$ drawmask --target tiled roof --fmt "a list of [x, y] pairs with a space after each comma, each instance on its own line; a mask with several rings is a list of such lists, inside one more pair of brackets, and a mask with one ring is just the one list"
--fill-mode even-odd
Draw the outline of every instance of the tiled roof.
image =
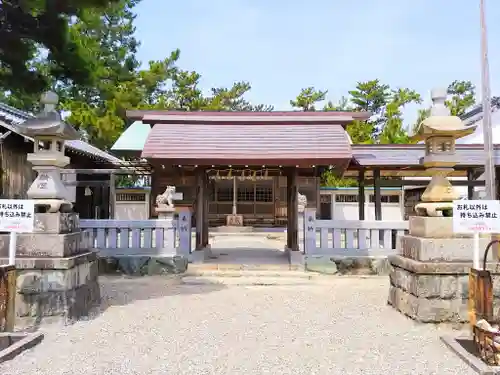
[[134, 120], [139, 120], [149, 124], [165, 123], [178, 124], [185, 123], [196, 124], [230, 124], [234, 125], [238, 124], [266, 124], [270, 123], [293, 124], [348, 124], [355, 120], [367, 120], [372, 114], [367, 112], [320, 111], [316, 112], [292, 111], [253, 112], [243, 111], [195, 111], [191, 112], [187, 111], [151, 110], [131, 110], [126, 112], [128, 118]]
[[323, 125], [308, 124], [296, 125], [282, 124], [260, 125], [241, 123], [237, 126], [214, 124], [156, 124], [150, 132], [142, 153], [142, 157], [148, 159], [161, 159], [168, 160], [176, 164], [203, 164], [203, 162], [211, 164], [254, 164], [309, 165], [332, 164], [332, 161], [350, 160], [352, 155], [350, 142], [343, 127], [335, 124]]
[[[0, 102], [0, 125], [13, 132], [18, 134], [18, 133], [14, 126], [20, 124], [29, 119], [34, 117], [32, 114], [19, 110]], [[121, 163], [120, 159], [101, 150], [93, 146], [86, 142], [79, 140], [66, 141], [66, 146], [70, 149], [84, 154], [90, 157], [97, 158], [103, 161], [113, 163]]]
[[[354, 163], [366, 167], [376, 166], [385, 167], [392, 166], [402, 168], [419, 166], [420, 160], [425, 154], [425, 145], [421, 144], [406, 145], [398, 145], [394, 144], [388, 145], [378, 145], [352, 145], [353, 158]], [[456, 144], [457, 167], [471, 167], [484, 165], [485, 157], [483, 145], [462, 145]], [[496, 165], [500, 165], [500, 147], [494, 146], [494, 160]]]

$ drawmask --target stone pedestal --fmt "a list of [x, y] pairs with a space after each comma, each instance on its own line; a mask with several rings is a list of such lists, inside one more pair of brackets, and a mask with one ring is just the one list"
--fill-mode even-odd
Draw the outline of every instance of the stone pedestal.
[[[421, 322], [445, 323], [459, 323], [468, 321], [468, 276], [469, 270], [472, 265], [473, 245], [473, 239], [469, 236], [454, 235], [452, 228], [452, 218], [444, 217], [410, 217], [410, 230], [408, 235], [402, 236], [398, 245], [398, 255], [390, 256], [389, 261], [392, 267], [390, 274], [390, 289], [388, 302], [395, 308], [411, 318]], [[488, 266], [492, 272], [493, 282], [495, 286], [495, 312], [500, 306], [500, 271], [494, 258], [494, 254], [490, 253], [488, 261]], [[483, 250], [488, 245], [489, 238], [480, 238], [480, 249]]]
[[168, 253], [172, 253], [175, 249], [175, 234], [174, 230], [167, 230], [174, 227], [174, 219], [175, 209], [168, 207], [157, 207], [158, 219], [164, 220], [165, 225], [164, 226], [165, 229], [164, 234], [165, 251], [164, 252]]
[[[163, 259], [168, 258], [168, 263], [171, 263], [174, 270], [179, 270], [183, 272], [187, 269], [189, 252], [186, 255], [185, 251], [178, 251], [178, 249], [175, 245], [176, 239], [176, 233], [173, 228], [175, 227], [174, 216], [176, 212], [174, 206], [158, 206], [156, 209], [159, 219], [164, 220], [164, 228], [166, 229], [164, 232], [164, 247], [158, 257]], [[183, 230], [179, 226], [178, 230]], [[177, 271], [172, 273], [178, 273]]]
[[242, 227], [243, 225], [243, 216], [241, 215], [233, 214], [226, 216], [226, 226], [231, 227]]
[[[28, 327], [55, 320], [67, 323], [77, 319], [91, 315], [100, 305], [100, 291], [98, 281], [98, 265], [96, 253], [88, 250], [90, 245], [80, 230], [78, 213], [37, 213], [35, 217], [35, 233], [17, 234], [17, 252], [16, 265], [17, 271], [16, 326], [21, 327]], [[0, 239], [0, 261], [7, 261], [9, 240], [9, 234], [1, 234]]]

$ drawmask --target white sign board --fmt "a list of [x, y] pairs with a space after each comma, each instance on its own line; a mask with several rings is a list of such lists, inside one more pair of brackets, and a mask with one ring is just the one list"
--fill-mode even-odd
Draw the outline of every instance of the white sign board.
[[466, 234], [487, 233], [500, 233], [500, 201], [494, 200], [458, 200], [453, 202], [453, 231], [456, 233]]
[[33, 232], [34, 226], [34, 200], [18, 200], [0, 199], [0, 231], [7, 232], [28, 233]]
[[183, 200], [183, 193], [179, 192], [177, 192], [173, 194], [172, 200]]

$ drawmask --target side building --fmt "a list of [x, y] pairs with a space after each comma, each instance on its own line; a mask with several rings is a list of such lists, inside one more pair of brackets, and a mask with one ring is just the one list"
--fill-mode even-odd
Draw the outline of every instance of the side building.
[[[74, 169], [82, 171], [97, 169], [114, 169], [121, 163], [120, 159], [105, 152], [81, 140], [66, 141], [66, 156], [70, 157], [71, 163], [67, 168], [68, 172], [62, 175], [69, 192], [68, 199], [74, 203], [75, 211], [79, 213], [81, 218], [109, 218], [110, 195], [109, 174], [74, 173]], [[27, 160], [27, 154], [33, 152], [34, 145], [33, 140], [16, 132], [15, 126], [35, 116], [19, 110], [0, 102], [0, 197], [4, 199], [25, 198], [27, 191], [35, 177], [31, 164]]]

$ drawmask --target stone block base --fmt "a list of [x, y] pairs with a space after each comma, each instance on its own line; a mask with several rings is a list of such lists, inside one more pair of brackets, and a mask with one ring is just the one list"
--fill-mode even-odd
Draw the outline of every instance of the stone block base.
[[[432, 261], [449, 262], [466, 261], [470, 260], [473, 253], [474, 240], [471, 238], [450, 238], [446, 239], [438, 238], [423, 238], [410, 235], [405, 235], [400, 238], [400, 254], [407, 258], [423, 262]], [[480, 238], [479, 249], [485, 249], [491, 238]], [[496, 255], [493, 251], [489, 251], [488, 261], [495, 261]]]
[[[82, 232], [77, 232], [61, 234], [51, 233], [21, 233], [17, 235], [17, 256], [37, 257], [41, 258], [48, 257], [67, 257], [79, 254], [88, 251], [87, 243], [82, 242]], [[0, 257], [7, 257], [10, 238], [9, 234], [0, 234]]]
[[155, 257], [149, 256], [139, 256], [129, 257], [107, 257], [99, 259], [99, 274], [123, 274], [133, 276], [158, 275], [169, 274], [177, 274], [184, 273], [187, 269], [188, 265], [188, 261], [187, 257], [179, 256], [175, 256], [163, 257], [159, 256]]
[[53, 234], [68, 233], [79, 231], [80, 229], [79, 215], [76, 213], [36, 213], [34, 218], [35, 220], [34, 229], [33, 233], [49, 233]]
[[64, 258], [16, 258], [17, 276], [16, 319], [16, 327], [33, 327], [48, 322], [58, 321], [68, 323], [92, 315], [97, 311], [100, 304], [100, 291], [98, 281], [98, 266], [96, 254], [91, 251], [74, 257]]
[[100, 302], [100, 289], [98, 281], [94, 280], [75, 289], [64, 291], [51, 291], [33, 294], [18, 294], [16, 301], [16, 310], [18, 315], [16, 318], [16, 327], [35, 327], [41, 324], [59, 322], [68, 324], [80, 319], [92, 317], [93, 315], [97, 314]]
[[454, 238], [471, 238], [471, 235], [463, 235], [454, 233], [453, 228], [453, 221], [451, 217], [436, 217], [414, 216], [409, 216], [409, 234], [415, 237], [447, 239]]
[[[425, 323], [468, 323], [468, 274], [472, 263], [464, 262], [422, 262], [409, 259], [399, 255], [389, 256], [389, 261], [392, 267], [390, 274], [390, 286], [388, 303], [400, 312], [417, 321]], [[488, 263], [488, 269], [492, 272], [494, 303], [494, 313], [498, 315], [500, 306], [500, 272], [497, 268], [497, 263]]]

